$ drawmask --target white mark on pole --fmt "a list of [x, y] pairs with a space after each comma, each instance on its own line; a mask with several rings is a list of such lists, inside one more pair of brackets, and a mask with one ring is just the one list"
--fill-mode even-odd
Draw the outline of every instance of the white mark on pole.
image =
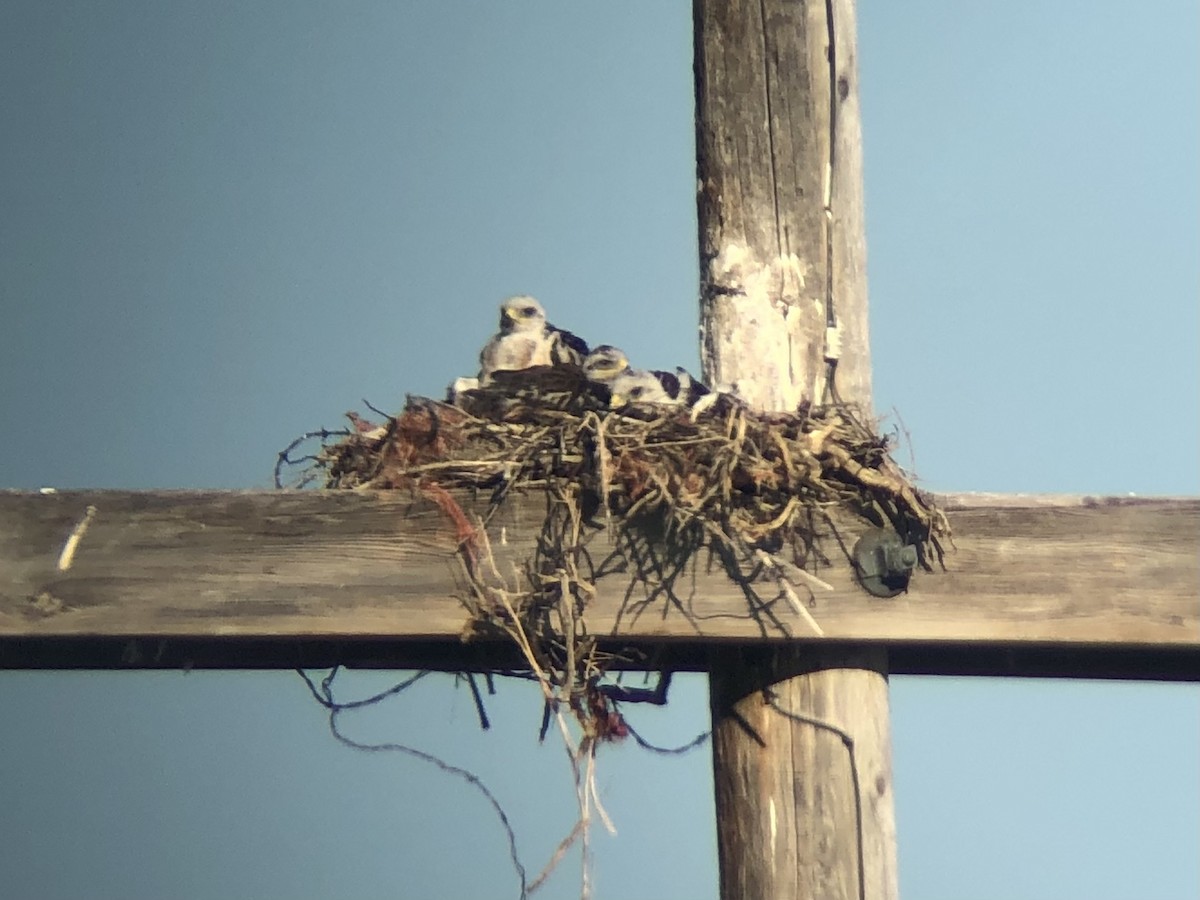
[[738, 383], [740, 397], [752, 407], [792, 411], [803, 398], [820, 399], [823, 387], [820, 371], [812, 371], [821, 354], [816, 323], [825, 321], [825, 291], [810, 290], [808, 282], [824, 281], [813, 261], [788, 249], [768, 258], [760, 258], [750, 246], [734, 240], [722, 244], [707, 268], [712, 290], [704, 322], [709, 328], [702, 341], [702, 356], [708, 380]]
[[769, 826], [770, 836], [770, 851], [773, 862], [774, 860], [776, 847], [777, 829], [776, 811], [774, 797], [768, 799]]
[[752, 279], [759, 275], [762, 266], [747, 245], [738, 242], [730, 241], [722, 247], [712, 264], [712, 274], [723, 283], [724, 288], [745, 290], [745, 281]]
[[[803, 265], [797, 254], [789, 253], [779, 257], [774, 264], [779, 271], [785, 301], [799, 296], [806, 286]], [[785, 315], [791, 307], [787, 306], [785, 310]]]
[[86, 508], [84, 516], [75, 526], [64, 545], [59, 557], [56, 569], [60, 572], [66, 572], [71, 566], [79, 544], [85, 534], [97, 512], [96, 506], [90, 505]]

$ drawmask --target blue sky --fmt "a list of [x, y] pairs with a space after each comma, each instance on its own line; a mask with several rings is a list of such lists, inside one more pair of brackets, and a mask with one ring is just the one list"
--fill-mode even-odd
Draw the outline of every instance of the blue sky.
[[[645, 366], [698, 365], [690, 8], [686, 3], [567, 4], [234, 2], [199, 5], [11, 1], [0, 8], [0, 391], [0, 485], [11, 487], [267, 487], [276, 450], [360, 403], [398, 408], [407, 392], [433, 394], [472, 368], [504, 295], [535, 293], [558, 323], [598, 342], [618, 343]], [[1197, 494], [1200, 198], [1196, 4], [1160, 0], [1131, 11], [1119, 2], [971, 4], [933, 1], [859, 6], [875, 407], [910, 432], [916, 471], [933, 490]], [[419, 762], [392, 754], [359, 755], [334, 743], [300, 681], [288, 673], [0, 673], [0, 867], [15, 898], [515, 896], [502, 833], [479, 795]], [[1191, 685], [894, 678], [891, 695], [902, 894], [909, 898], [1180, 898], [1200, 895], [1200, 693]], [[561, 748], [535, 743], [540, 710], [528, 686], [504, 685], [490, 707], [495, 729], [480, 733], [468, 693], [446, 675], [346, 724], [362, 740], [406, 741], [480, 773], [511, 812], [526, 865], [536, 870], [571, 825], [571, 788]], [[602, 753], [600, 778], [619, 836], [596, 835], [596, 897], [716, 897], [709, 751], [666, 760], [626, 746]], [[707, 726], [705, 685], [683, 678], [667, 711], [634, 711], [634, 722], [653, 740], [682, 743]], [[570, 863], [542, 896], [578, 895]], [[373, 691], [388, 675], [347, 675], [347, 694]]]

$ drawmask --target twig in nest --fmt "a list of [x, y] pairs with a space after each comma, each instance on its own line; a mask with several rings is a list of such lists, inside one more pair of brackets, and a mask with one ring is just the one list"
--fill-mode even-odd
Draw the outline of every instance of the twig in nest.
[[[763, 550], [759, 549], [755, 555], [764, 565], [775, 573], [778, 584], [784, 596], [793, 610], [805, 620], [816, 635], [824, 636], [824, 631], [795, 592], [787, 575], [778, 561]], [[813, 576], [809, 576], [818, 584], [832, 591], [832, 587], [817, 579]], [[803, 569], [794, 570], [803, 573]]]

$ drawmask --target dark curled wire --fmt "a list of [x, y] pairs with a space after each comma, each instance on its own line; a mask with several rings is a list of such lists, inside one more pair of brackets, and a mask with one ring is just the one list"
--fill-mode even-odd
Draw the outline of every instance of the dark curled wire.
[[514, 829], [504, 809], [496, 797], [478, 776], [468, 770], [448, 763], [432, 754], [407, 745], [391, 742], [368, 744], [357, 741], [342, 732], [338, 723], [338, 716], [346, 711], [378, 703], [385, 698], [399, 693], [429, 673], [421, 671], [385, 691], [363, 700], [341, 703], [334, 699], [332, 689], [339, 668], [335, 667], [321, 680], [319, 688], [304, 670], [297, 670], [315, 699], [329, 711], [328, 725], [331, 735], [344, 746], [363, 752], [395, 752], [407, 755], [433, 765], [442, 771], [465, 781], [486, 798], [500, 821], [508, 842], [510, 858], [519, 881], [519, 898], [526, 900], [529, 892], [527, 872], [520, 860]]
[[626, 719], [625, 725], [629, 733], [640, 747], [655, 753], [663, 755], [682, 755], [704, 744], [711, 736], [711, 730], [704, 731], [685, 744], [674, 747], [664, 747], [652, 743], [645, 739]]
[[[612, 701], [615, 708], [621, 702], [636, 703], [648, 703], [660, 706], [666, 706], [673, 673], [669, 671], [664, 671], [659, 674], [658, 684], [652, 688], [632, 688], [619, 684], [603, 684], [598, 686], [598, 691]], [[628, 721], [627, 717], [623, 717], [626, 727], [636, 743], [644, 749], [663, 755], [681, 755], [703, 744], [711, 735], [711, 730], [703, 732], [685, 744], [675, 747], [665, 747], [654, 744], [640, 735]]]
[[335, 712], [356, 709], [376, 704], [389, 697], [398, 694], [429, 674], [429, 671], [419, 671], [407, 679], [373, 696], [359, 700], [336, 704], [332, 699], [332, 684], [341, 668], [335, 665], [322, 680], [319, 691], [307, 673], [301, 669], [296, 670], [308, 687], [314, 698], [323, 706]]
[[843, 729], [825, 720], [784, 709], [779, 705], [777, 697], [769, 691], [764, 691], [764, 699], [771, 708], [792, 722], [809, 725], [816, 728], [830, 732], [840, 738], [848, 753], [855, 808], [857, 871], [858, 878], [858, 895], [861, 900], [865, 900], [865, 869], [861, 788], [853, 737]]
[[[277, 454], [277, 459], [274, 469], [274, 484], [276, 489], [283, 489], [281, 474], [285, 466], [296, 466], [305, 463], [320, 463], [320, 456], [309, 454], [293, 459], [290, 455], [293, 450], [306, 441], [317, 438], [324, 442], [334, 437], [348, 437], [352, 433], [346, 429], [328, 430], [323, 428], [319, 430], [307, 432], [298, 437]], [[313, 479], [309, 478], [301, 481], [301, 487]]]

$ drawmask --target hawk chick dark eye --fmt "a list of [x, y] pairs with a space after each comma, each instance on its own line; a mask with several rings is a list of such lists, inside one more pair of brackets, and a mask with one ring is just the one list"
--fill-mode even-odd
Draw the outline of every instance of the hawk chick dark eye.
[[536, 308], [528, 306], [521, 309], [521, 315], [524, 317], [531, 317], [535, 316], [537, 312]]

